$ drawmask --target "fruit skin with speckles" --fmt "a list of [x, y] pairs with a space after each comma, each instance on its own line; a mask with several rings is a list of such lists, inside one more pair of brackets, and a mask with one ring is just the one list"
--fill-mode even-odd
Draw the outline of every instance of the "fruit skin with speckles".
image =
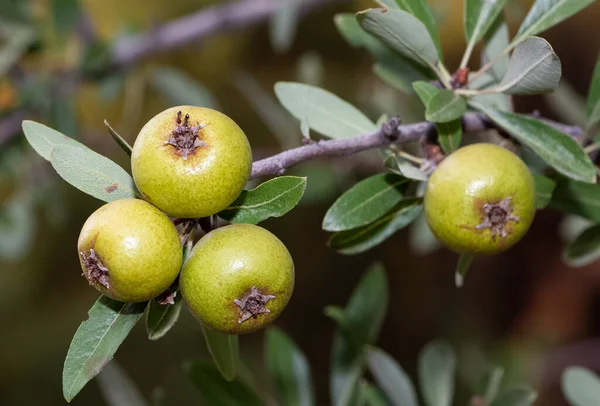
[[520, 240], [525, 234], [532, 222], [535, 214], [535, 189], [534, 180], [528, 168], [516, 154], [496, 145], [484, 143], [470, 145], [459, 149], [443, 160], [433, 173], [428, 182], [424, 202], [426, 220], [433, 233], [442, 243], [455, 252], [467, 254], [492, 254], [504, 251]]
[[140, 302], [149, 300], [161, 294], [174, 282], [181, 268], [183, 252], [177, 230], [166, 215], [147, 202], [137, 199], [120, 199], [104, 205], [94, 212], [86, 221], [81, 231], [78, 242], [78, 252], [84, 275], [93, 286], [103, 294], [121, 302]]
[[[201, 238], [194, 248], [180, 275], [180, 284], [181, 292], [192, 314], [207, 327], [226, 334], [244, 334], [263, 328], [277, 318], [289, 301], [294, 287], [294, 264], [289, 252], [283, 243], [275, 235], [256, 225], [239, 224], [226, 226], [212, 231]], [[261, 301], [254, 310], [248, 307], [253, 299], [248, 300], [249, 296]]]
[[210, 216], [224, 209], [238, 197], [248, 180], [251, 172], [252, 156], [249, 143], [244, 133], [238, 125], [226, 115], [212, 109], [193, 106], [176, 106], [168, 109], [153, 117], [141, 130], [134, 144], [131, 160], [133, 177], [139, 190], [147, 200], [170, 216], [186, 218], [197, 218]]

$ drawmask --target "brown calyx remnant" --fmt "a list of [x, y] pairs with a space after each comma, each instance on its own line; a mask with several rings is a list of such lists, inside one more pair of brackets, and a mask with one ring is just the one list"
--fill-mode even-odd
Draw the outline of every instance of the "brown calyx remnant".
[[492, 233], [492, 239], [495, 240], [497, 236], [504, 238], [508, 236], [507, 226], [510, 221], [519, 222], [519, 218], [513, 215], [513, 210], [511, 202], [512, 197], [508, 197], [497, 203], [488, 203], [483, 205], [482, 209], [482, 223], [474, 227], [479, 230], [481, 229], [490, 228]]
[[465, 68], [458, 69], [451, 77], [450, 82], [452, 88], [455, 89], [461, 88], [465, 87], [468, 83], [468, 75], [470, 71], [469, 68], [465, 67]]
[[240, 298], [234, 300], [234, 303], [241, 308], [239, 322], [240, 324], [245, 321], [260, 314], [266, 313], [270, 313], [270, 310], [264, 307], [267, 302], [276, 297], [272, 295], [263, 295], [254, 285], [250, 291], [246, 293]]
[[108, 268], [105, 267], [95, 250], [92, 247], [87, 254], [84, 251], [80, 252], [80, 256], [83, 264], [87, 270], [87, 276], [84, 272], [84, 276], [88, 279], [89, 284], [93, 286], [95, 282], [96, 282], [108, 289], [110, 288], [109, 281]]
[[173, 146], [176, 150], [176, 154], [181, 156], [185, 160], [187, 160], [187, 156], [195, 153], [196, 149], [208, 145], [199, 139], [199, 131], [206, 126], [206, 124], [191, 126], [189, 122], [189, 114], [186, 114], [182, 121], [182, 112], [178, 111], [176, 118], [176, 128], [173, 130], [169, 139], [165, 144]]

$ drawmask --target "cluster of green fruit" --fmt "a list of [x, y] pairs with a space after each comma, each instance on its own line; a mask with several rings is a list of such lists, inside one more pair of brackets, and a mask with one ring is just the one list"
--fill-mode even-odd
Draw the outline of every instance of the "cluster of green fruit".
[[78, 239], [78, 250], [84, 275], [91, 285], [107, 296], [123, 302], [143, 302], [159, 297], [173, 298], [177, 284], [191, 312], [207, 327], [227, 334], [239, 334], [254, 331], [272, 322], [286, 306], [294, 287], [294, 263], [284, 244], [269, 231], [254, 225], [230, 225], [207, 232], [196, 244], [184, 264], [182, 241], [188, 237], [179, 232], [170, 217], [190, 219], [187, 223], [196, 225], [196, 219], [212, 216], [229, 206], [241, 192], [249, 179], [252, 163], [251, 149], [246, 136], [236, 123], [224, 114], [210, 109], [191, 106], [180, 106], [165, 110], [150, 120], [141, 130], [134, 144], [131, 160], [134, 181], [144, 199], [121, 199], [104, 205], [91, 215], [85, 223]]

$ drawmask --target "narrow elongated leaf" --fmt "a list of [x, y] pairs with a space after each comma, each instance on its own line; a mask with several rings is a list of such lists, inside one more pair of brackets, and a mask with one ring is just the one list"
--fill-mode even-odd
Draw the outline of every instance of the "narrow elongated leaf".
[[595, 166], [589, 157], [578, 143], [567, 135], [546, 124], [528, 116], [497, 110], [478, 104], [473, 104], [477, 109], [485, 113], [498, 125], [504, 129], [519, 141], [529, 147], [547, 163], [559, 172], [573, 179], [591, 183], [595, 182], [596, 176]]
[[275, 86], [275, 92], [281, 104], [295, 117], [300, 121], [305, 120], [311, 129], [331, 138], [348, 138], [377, 130], [375, 124], [356, 108], [332, 93], [320, 88], [299, 83], [287, 82], [278, 82]]
[[26, 138], [29, 143], [40, 156], [49, 161], [52, 148], [59, 145], [67, 145], [82, 148], [86, 148], [84, 145], [65, 135], [51, 128], [39, 123], [25, 119], [22, 124], [22, 128]]
[[478, 386], [475, 391], [475, 394], [479, 395], [490, 405], [496, 398], [499, 393], [502, 382], [502, 379], [504, 375], [504, 371], [503, 367], [493, 366], [483, 375]]
[[[424, 81], [417, 81], [412, 84], [415, 91], [423, 103], [426, 109], [425, 117], [428, 121], [432, 121], [436, 123], [449, 123], [461, 117], [466, 111], [466, 103], [463, 98], [446, 89], [440, 89], [428, 82]], [[444, 135], [454, 134], [455, 138], [458, 131], [456, 127], [456, 123], [448, 126], [441, 125], [441, 129]], [[452, 140], [458, 141], [457, 146], [460, 141], [460, 138]]]
[[88, 382], [97, 375], [112, 358], [118, 348], [141, 317], [148, 302], [136, 303], [126, 303], [118, 302], [102, 295], [90, 310], [88, 319], [82, 323], [73, 337], [64, 365], [62, 382], [63, 388], [63, 395], [69, 403]]
[[563, 260], [569, 265], [575, 267], [581, 267], [592, 263], [599, 259], [600, 259], [600, 225], [594, 225], [584, 231], [572, 242], [566, 247], [563, 253]]
[[378, 388], [372, 385], [365, 381], [362, 380], [360, 388], [360, 397], [363, 402], [365, 406], [388, 406], [388, 402], [383, 394]]
[[588, 119], [588, 126], [592, 126], [600, 122], [600, 53], [599, 55], [595, 67], [593, 75], [588, 94], [586, 112]]
[[[501, 15], [497, 21], [485, 37], [485, 45], [482, 54], [482, 66], [493, 60], [507, 48], [509, 44], [509, 32], [507, 24], [505, 24]], [[500, 82], [505, 75], [507, 70], [509, 60], [509, 56], [505, 55], [493, 64], [489, 71], [496, 81]]]
[[337, 199], [327, 212], [323, 220], [322, 229], [329, 231], [340, 231], [352, 229], [369, 224], [389, 212], [403, 197], [409, 182], [404, 177], [393, 174], [378, 174], [359, 182]]
[[598, 399], [600, 399], [600, 378], [593, 372], [587, 368], [579, 367], [568, 367], [562, 375], [561, 383], [563, 394], [572, 406], [592, 406], [598, 403]]
[[517, 34], [511, 42], [516, 43], [521, 41], [527, 37], [532, 36], [544, 31], [561, 22], [579, 11], [594, 2], [594, 0], [536, 0], [519, 29]]
[[193, 363], [183, 366], [191, 381], [198, 390], [206, 405], [217, 406], [264, 406], [267, 404], [251, 389], [238, 380], [230, 381], [225, 380], [214, 365], [202, 363]]
[[538, 37], [532, 37], [526, 39], [516, 47], [510, 59], [506, 74], [497, 89], [507, 94], [523, 94], [527, 95], [551, 92], [557, 88], [562, 72], [560, 60], [546, 40]]
[[361, 253], [381, 243], [391, 236], [396, 232], [410, 224], [422, 212], [422, 206], [419, 199], [407, 199], [402, 201], [393, 209], [389, 213], [372, 223], [366, 226], [346, 231], [339, 232], [334, 234], [329, 241], [329, 245], [340, 253], [350, 255]]
[[237, 335], [228, 335], [211, 330], [203, 326], [202, 328], [208, 350], [212, 357], [214, 362], [214, 364], [222, 376], [224, 380], [231, 381], [236, 377], [239, 363], [239, 340]]
[[58, 145], [53, 148], [50, 155], [50, 160], [57, 173], [66, 181], [78, 189], [94, 197], [107, 202], [125, 198], [135, 198], [137, 195], [133, 179], [125, 170], [109, 159], [87, 148], [65, 145]]
[[209, 90], [201, 83], [183, 71], [175, 68], [168, 67], [164, 67], [154, 70], [152, 78], [152, 83], [157, 90], [169, 100], [172, 105], [191, 105], [207, 107], [217, 109], [219, 108], [219, 104]]
[[306, 177], [285, 176], [281, 176], [265, 182], [254, 189], [243, 191], [240, 195], [229, 207], [218, 213], [218, 216], [227, 220], [233, 223], [257, 224], [271, 217], [281, 217], [296, 206], [300, 200], [306, 187]]
[[600, 185], [580, 182], [567, 179], [562, 179], [558, 181], [550, 202], [549, 207], [568, 213], [580, 216], [596, 222], [600, 222]]
[[[388, 303], [388, 289], [385, 271], [381, 265], [374, 265], [365, 273], [357, 285], [345, 309], [345, 322], [344, 331], [337, 331], [334, 336], [332, 350], [330, 381], [331, 397], [333, 406], [345, 406], [350, 404], [357, 391], [357, 385], [366, 361], [366, 345], [375, 341], [378, 335], [385, 316]], [[349, 331], [354, 334], [350, 335], [343, 333]]]
[[266, 364], [270, 375], [274, 383], [279, 404], [293, 406], [311, 406], [315, 404], [315, 399], [313, 387], [310, 374], [310, 368], [304, 355], [292, 340], [281, 330], [275, 327], [272, 327], [267, 330], [266, 337], [266, 346], [265, 350], [266, 358]]
[[546, 207], [551, 201], [553, 192], [556, 187], [556, 182], [549, 178], [538, 174], [533, 174], [534, 179], [535, 183], [536, 193], [536, 209], [541, 209]]
[[451, 406], [454, 393], [454, 381], [456, 366], [456, 356], [450, 344], [444, 341], [435, 341], [426, 345], [419, 356], [418, 367], [419, 380], [422, 394], [427, 406]]
[[426, 111], [425, 116], [427, 120], [436, 123], [447, 123], [458, 119], [465, 113], [467, 108], [465, 100], [460, 96], [449, 90], [443, 89], [436, 89], [437, 91], [435, 95], [430, 99], [426, 106]]
[[425, 25], [411, 14], [401, 10], [391, 9], [370, 9], [357, 14], [357, 19], [364, 30], [378, 38], [388, 46], [402, 55], [424, 66], [427, 66], [434, 70], [439, 60], [438, 51]]
[[21, 57], [26, 50], [36, 39], [36, 33], [32, 26], [21, 24], [13, 23], [3, 19], [2, 24], [0, 27], [0, 38], [6, 38], [6, 42], [3, 41], [3, 45], [0, 49], [0, 77], [4, 77], [7, 72]]
[[461, 254], [458, 260], [455, 275], [455, 285], [458, 287], [462, 287], [464, 283], [464, 279], [474, 259], [474, 256], [467, 254]]
[[503, 10], [507, 0], [466, 0], [464, 10], [465, 14], [464, 18], [465, 28], [465, 36], [468, 44], [469, 43], [475, 44], [485, 36], [496, 20], [498, 16]]
[[128, 155], [129, 156], [131, 156], [132, 152], [132, 148], [127, 141], [120, 136], [110, 125], [107, 120], [104, 120], [104, 123], [109, 133], [115, 141]]
[[427, 181], [427, 176], [411, 163], [407, 161], [403, 158], [394, 154], [390, 154], [385, 160], [384, 162], [387, 168], [391, 170], [392, 172], [417, 181]]
[[182, 295], [177, 293], [174, 299], [174, 304], [169, 304], [165, 305], [157, 303], [155, 300], [150, 301], [146, 315], [146, 327], [149, 340], [157, 340], [163, 337], [176, 323], [179, 317], [182, 304]]
[[277, 52], [283, 53], [288, 51], [292, 46], [296, 31], [299, 15], [301, 2], [298, 0], [282, 0], [278, 10], [269, 21], [269, 26], [270, 42], [273, 49]]
[[418, 406], [416, 392], [412, 381], [408, 375], [394, 359], [390, 355], [379, 349], [373, 347], [368, 354], [368, 361], [369, 369], [374, 378], [377, 385], [381, 388], [392, 405], [413, 406]]
[[461, 143], [462, 137], [462, 119], [456, 119], [456, 120], [443, 123], [436, 123], [436, 128], [438, 132], [438, 140], [441, 147], [445, 154], [449, 154], [459, 148]]
[[567, 124], [576, 125], [585, 128], [588, 122], [586, 114], [585, 99], [574, 87], [574, 86], [565, 80], [561, 80], [556, 90], [545, 95], [544, 99], [558, 120]]
[[148, 404], [133, 381], [117, 363], [114, 361], [107, 364], [99, 375], [97, 380], [101, 392], [108, 406], [147, 406]]
[[517, 387], [508, 389], [500, 393], [496, 399], [492, 402], [490, 406], [528, 406], [532, 405], [535, 401], [537, 397], [537, 394], [532, 388], [525, 386], [521, 387]]
[[426, 27], [437, 49], [440, 60], [442, 57], [442, 51], [439, 33], [438, 30], [438, 24], [430, 8], [425, 0], [394, 0], [399, 8], [411, 14], [420, 20]]

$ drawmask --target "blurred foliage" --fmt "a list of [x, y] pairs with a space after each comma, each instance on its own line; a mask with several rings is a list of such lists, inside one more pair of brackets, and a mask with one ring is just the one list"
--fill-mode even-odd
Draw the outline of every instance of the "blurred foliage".
[[[369, 0], [322, 9], [300, 22], [292, 46], [280, 41], [273, 51], [271, 33], [286, 26], [281, 22], [228, 33], [158, 55], [104, 77], [72, 77], [71, 71], [92, 71], [105, 62], [111, 45], [128, 34], [145, 31], [219, 1], [169, 0], [0, 0], [0, 121], [20, 111], [76, 139], [128, 167], [128, 159], [111, 140], [103, 124], [105, 118], [131, 144], [141, 125], [158, 111], [175, 103], [199, 103], [218, 106], [244, 127], [259, 157], [301, 144], [301, 127], [275, 104], [274, 82], [290, 79], [327, 88], [361, 108], [374, 123], [380, 113], [399, 114], [406, 123], [422, 118], [422, 107], [413, 99], [384, 85], [372, 72], [372, 57], [345, 44], [331, 20], [335, 12], [349, 12], [376, 6]], [[381, 328], [377, 344], [393, 356], [410, 376], [418, 376], [419, 350], [434, 337], [448, 337], [455, 345], [457, 361], [456, 402], [464, 405], [481, 379], [482, 366], [503, 365], [505, 383], [531, 382], [539, 394], [538, 405], [566, 405], [559, 393], [561, 372], [568, 365], [584, 365], [599, 371], [600, 365], [588, 355], [598, 350], [600, 269], [597, 263], [572, 271], [560, 262], [559, 224], [570, 242], [583, 232], [581, 216], [563, 218], [552, 210], [541, 212], [529, 236], [513, 252], [474, 263], [469, 282], [459, 293], [453, 289], [452, 256], [437, 247], [421, 221], [371, 252], [355, 258], [342, 258], [324, 247], [327, 238], [320, 230], [320, 221], [334, 198], [359, 180], [381, 168], [376, 154], [364, 153], [358, 165], [339, 159], [332, 166], [318, 161], [293, 169], [293, 175], [308, 176], [307, 189], [299, 208], [285, 218], [265, 223], [289, 246], [298, 268], [297, 293], [279, 323], [306, 355], [319, 405], [328, 399], [328, 374], [333, 323], [322, 315], [324, 305], [345, 303], [359, 276], [374, 257], [383, 260], [389, 272], [390, 311]], [[34, 154], [21, 136], [5, 139], [0, 132], [0, 281], [0, 316], [6, 329], [0, 340], [0, 403], [8, 405], [61, 405], [60, 375], [69, 340], [97, 296], [81, 278], [74, 248], [81, 223], [99, 203], [57, 180], [49, 165]], [[180, 323], [160, 342], [150, 342], [139, 325], [116, 357], [140, 387], [130, 394], [129, 380], [116, 365], [103, 371], [99, 384], [85, 389], [72, 404], [121, 406], [114, 396], [141, 404], [155, 392], [156, 404], [196, 404], [197, 397], [180, 370], [183, 360], [209, 360], [198, 324], [183, 311]], [[581, 124], [583, 102], [600, 46], [597, 23], [598, 3], [545, 34], [563, 60], [563, 83], [544, 105], [541, 98], [517, 99], [516, 106], [525, 113], [537, 108], [567, 122]], [[432, 0], [447, 64], [457, 66], [464, 46], [462, 1]], [[249, 370], [239, 374], [248, 387], [269, 386], [266, 372], [279, 366], [263, 362], [262, 333], [241, 338], [241, 357]], [[505, 15], [514, 34], [531, 1], [509, 0]], [[218, 370], [195, 361], [187, 366], [194, 376], [219, 380]], [[355, 387], [369, 398], [381, 396], [371, 385], [357, 378]], [[286, 382], [272, 382], [278, 397], [285, 399]], [[598, 387], [587, 373], [585, 385]], [[119, 390], [105, 391], [118, 380]]]

